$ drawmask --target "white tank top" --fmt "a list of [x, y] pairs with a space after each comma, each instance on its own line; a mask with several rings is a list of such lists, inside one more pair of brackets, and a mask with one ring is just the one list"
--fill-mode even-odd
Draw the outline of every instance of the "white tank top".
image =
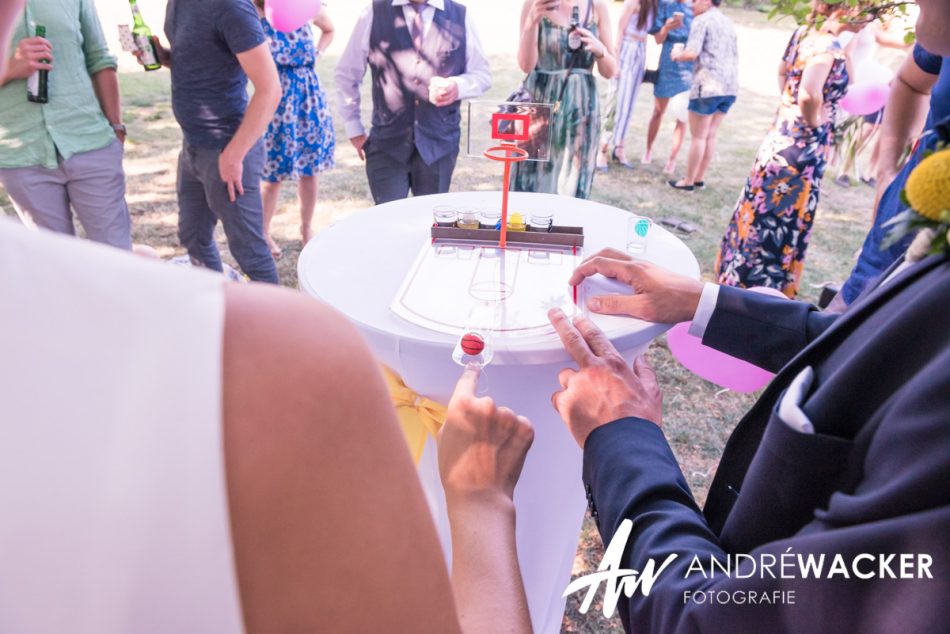
[[141, 634], [183, 632], [226, 634], [243, 632], [230, 533], [221, 431], [223, 296], [221, 277], [141, 259], [115, 249], [43, 232], [33, 232], [0, 216], [0, 632], [39, 634]]

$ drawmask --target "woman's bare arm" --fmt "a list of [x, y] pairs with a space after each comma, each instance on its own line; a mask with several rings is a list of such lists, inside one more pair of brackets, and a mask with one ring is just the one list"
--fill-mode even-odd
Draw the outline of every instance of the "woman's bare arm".
[[798, 91], [798, 101], [804, 121], [808, 126], [813, 128], [818, 127], [823, 123], [822, 119], [823, 95], [824, 85], [831, 71], [834, 59], [831, 54], [823, 53], [809, 58], [804, 67]]
[[317, 26], [320, 31], [320, 36], [316, 44], [316, 47], [322, 55], [329, 47], [334, 37], [334, 25], [325, 7], [312, 19], [313, 24]]
[[350, 325], [334, 311], [302, 295], [261, 285], [228, 285], [226, 293], [223, 394], [224, 441], [233, 541], [247, 632], [381, 631], [459, 631], [447, 570], [434, 526], [380, 373], [365, 344]]

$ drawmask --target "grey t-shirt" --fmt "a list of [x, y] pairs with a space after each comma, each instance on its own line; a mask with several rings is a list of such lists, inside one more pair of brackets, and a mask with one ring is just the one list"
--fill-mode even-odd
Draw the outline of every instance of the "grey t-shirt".
[[690, 91], [690, 99], [725, 96], [736, 96], [738, 92], [738, 61], [736, 33], [732, 21], [717, 8], [712, 8], [693, 19], [685, 50], [699, 55], [694, 71], [694, 76]]
[[221, 149], [230, 141], [243, 119], [248, 100], [246, 88], [247, 77], [235, 56], [266, 42], [258, 14], [251, 0], [169, 0], [166, 11], [165, 32], [172, 51], [171, 81], [173, 110], [188, 144], [198, 147]]

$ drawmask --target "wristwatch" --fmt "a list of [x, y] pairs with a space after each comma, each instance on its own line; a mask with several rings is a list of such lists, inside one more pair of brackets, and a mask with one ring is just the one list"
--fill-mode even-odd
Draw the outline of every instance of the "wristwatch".
[[121, 123], [112, 123], [111, 126], [113, 130], [117, 133], [127, 134], [127, 129], [125, 125]]

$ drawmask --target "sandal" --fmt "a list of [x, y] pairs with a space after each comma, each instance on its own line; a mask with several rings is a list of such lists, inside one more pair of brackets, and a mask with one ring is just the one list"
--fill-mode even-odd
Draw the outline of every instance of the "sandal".
[[684, 233], [689, 234], [693, 233], [698, 230], [696, 226], [689, 222], [678, 218], [670, 217], [666, 217], [658, 220], [659, 224]]
[[629, 169], [634, 169], [634, 165], [630, 163], [624, 158], [622, 156], [618, 156], [618, 149], [616, 146], [611, 154], [611, 161], [618, 164], [623, 167]]

